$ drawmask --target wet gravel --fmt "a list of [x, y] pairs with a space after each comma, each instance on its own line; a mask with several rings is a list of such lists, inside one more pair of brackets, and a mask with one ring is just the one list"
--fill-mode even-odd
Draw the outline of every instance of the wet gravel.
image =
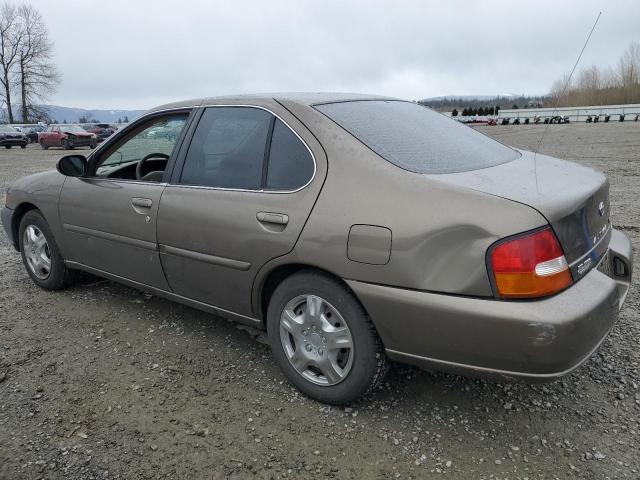
[[[382, 387], [367, 398], [347, 408], [328, 407], [304, 397], [288, 385], [259, 337], [219, 318], [90, 276], [69, 290], [51, 293], [39, 289], [31, 282], [3, 232], [0, 236], [0, 479], [217, 478], [247, 479], [364, 478], [382, 479], [457, 478], [499, 479], [640, 478], [639, 293], [634, 286], [618, 323], [597, 354], [580, 369], [556, 383], [537, 385], [492, 382], [395, 366]], [[564, 158], [570, 158], [605, 171], [610, 176], [613, 223], [633, 239], [637, 264], [640, 245], [640, 122], [619, 124], [552, 125], [540, 151]], [[64, 152], [30, 147], [26, 150], [0, 150], [0, 199], [11, 182], [22, 175], [50, 168]], [[535, 148], [544, 126], [480, 127], [503, 142], [525, 148]]]

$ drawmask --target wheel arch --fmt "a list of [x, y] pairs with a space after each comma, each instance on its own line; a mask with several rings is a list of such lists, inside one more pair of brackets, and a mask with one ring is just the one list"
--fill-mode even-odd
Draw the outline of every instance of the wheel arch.
[[11, 240], [16, 250], [20, 251], [19, 233], [19, 229], [22, 219], [27, 212], [34, 210], [36, 210], [42, 213], [38, 207], [32, 203], [28, 202], [22, 202], [15, 208], [12, 220], [12, 224], [11, 229], [13, 238]]
[[266, 331], [266, 314], [269, 302], [275, 290], [280, 283], [292, 275], [301, 271], [309, 271], [323, 274], [336, 280], [355, 297], [365, 311], [366, 309], [356, 294], [340, 276], [330, 271], [314, 265], [301, 263], [286, 263], [275, 266], [265, 273], [259, 284], [255, 306], [256, 318], [260, 319]]

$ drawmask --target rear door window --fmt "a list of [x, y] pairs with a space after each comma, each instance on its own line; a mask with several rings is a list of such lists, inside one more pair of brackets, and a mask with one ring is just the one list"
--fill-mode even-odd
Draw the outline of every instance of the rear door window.
[[490, 167], [511, 161], [521, 156], [518, 152], [462, 124], [419, 104], [403, 101], [354, 101], [315, 105], [316, 109], [323, 113], [342, 127], [380, 156], [398, 167], [412, 172], [424, 174], [439, 174], [468, 171]]
[[185, 161], [180, 183], [185, 184], [223, 188], [259, 190], [262, 185], [263, 169], [267, 140], [270, 130], [272, 114], [264, 110], [248, 107], [210, 107], [205, 110], [192, 139]]
[[310, 181], [314, 173], [314, 160], [309, 150], [291, 129], [277, 118], [274, 125], [270, 148], [269, 160], [266, 177], [266, 188], [272, 190], [294, 190], [302, 187]]

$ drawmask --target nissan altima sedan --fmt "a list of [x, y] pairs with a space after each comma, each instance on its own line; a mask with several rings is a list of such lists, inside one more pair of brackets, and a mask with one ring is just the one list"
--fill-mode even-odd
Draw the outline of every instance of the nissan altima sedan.
[[275, 359], [293, 385], [318, 401], [337, 404], [349, 402], [371, 390], [384, 376], [388, 359], [434, 369], [537, 381], [551, 380], [569, 373], [590, 357], [613, 327], [628, 290], [633, 270], [630, 240], [610, 225], [609, 184], [603, 173], [566, 161], [510, 148], [419, 104], [390, 98], [341, 94], [285, 94], [208, 98], [160, 106], [113, 135], [87, 157], [72, 155], [61, 158], [56, 170], [22, 178], [8, 191], [1, 221], [35, 284], [53, 290], [67, 286], [79, 269], [179, 302], [266, 330]]

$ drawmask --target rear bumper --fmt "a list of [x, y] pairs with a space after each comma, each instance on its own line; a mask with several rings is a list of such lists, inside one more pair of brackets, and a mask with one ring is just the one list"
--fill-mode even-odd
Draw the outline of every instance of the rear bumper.
[[447, 295], [401, 289], [352, 281], [348, 282], [369, 313], [385, 345], [389, 357], [397, 361], [413, 364], [429, 369], [540, 381], [550, 380], [567, 374], [587, 360], [597, 349], [615, 323], [629, 287], [632, 271], [631, 243], [621, 232], [614, 230], [610, 244], [608, 259], [613, 262], [616, 257], [626, 265], [626, 275], [611, 278], [595, 269], [570, 288], [552, 297], [534, 301], [504, 301]]
[[18, 247], [15, 240], [13, 229], [13, 220], [14, 210], [4, 206], [0, 212], [0, 218], [5, 231], [8, 238], [12, 245], [17, 249]]

